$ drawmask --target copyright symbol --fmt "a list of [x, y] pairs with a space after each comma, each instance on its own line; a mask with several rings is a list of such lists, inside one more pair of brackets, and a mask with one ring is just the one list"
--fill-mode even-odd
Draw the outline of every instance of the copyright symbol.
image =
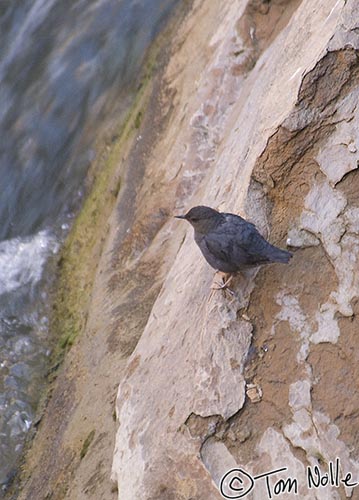
[[220, 484], [220, 492], [223, 497], [229, 499], [237, 499], [241, 498], [245, 496], [253, 489], [254, 485], [254, 480], [252, 476], [244, 470], [239, 468], [235, 468], [227, 472], [222, 478]]

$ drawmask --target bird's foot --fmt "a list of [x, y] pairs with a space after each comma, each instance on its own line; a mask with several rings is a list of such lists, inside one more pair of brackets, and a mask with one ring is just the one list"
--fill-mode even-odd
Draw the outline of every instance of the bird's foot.
[[[232, 297], [236, 295], [234, 291], [228, 287], [228, 284], [232, 281], [233, 277], [231, 274], [218, 271], [215, 274], [212, 285], [211, 286], [211, 290], [222, 290], [229, 293]], [[221, 281], [217, 281], [216, 277], [219, 273]]]

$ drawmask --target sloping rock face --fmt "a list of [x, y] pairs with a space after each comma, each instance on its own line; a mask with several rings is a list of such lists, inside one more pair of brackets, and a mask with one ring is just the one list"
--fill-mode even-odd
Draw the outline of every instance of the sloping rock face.
[[[101, 303], [112, 319], [106, 348], [123, 354], [116, 369], [120, 380], [117, 402], [118, 427], [112, 472], [121, 500], [221, 499], [220, 486], [229, 498], [238, 498], [240, 482], [220, 481], [229, 470], [237, 468], [247, 482], [265, 472], [288, 468], [265, 479], [257, 478], [247, 498], [262, 499], [281, 493], [281, 498], [293, 498], [295, 488], [302, 499], [336, 499], [359, 495], [359, 467], [358, 356], [356, 337], [359, 331], [359, 257], [358, 95], [359, 8], [356, 1], [332, 0], [274, 1], [246, 0], [215, 2], [205, 0], [196, 2], [174, 41], [174, 53], [157, 88], [156, 116], [146, 115], [136, 146], [126, 160], [132, 167], [110, 223], [106, 249], [99, 267], [107, 273], [109, 292], [101, 299], [105, 279], [98, 275], [90, 326]], [[234, 279], [235, 298], [221, 292], [209, 293], [213, 273], [200, 254], [188, 225], [171, 217], [201, 203], [246, 216], [276, 245], [294, 247], [294, 257], [288, 266], [275, 265]], [[130, 177], [140, 171], [140, 181], [134, 188]], [[342, 481], [351, 472], [352, 479]]]
[[[359, 497], [359, 382], [357, 337], [359, 330], [359, 196], [358, 82], [359, 6], [355, 0], [196, 0], [173, 39], [154, 79], [147, 109], [139, 111], [134, 140], [119, 149], [116, 171], [103, 181], [115, 207], [108, 221], [104, 207], [99, 235], [89, 252], [94, 258], [95, 276], [88, 314], [84, 314], [84, 330], [67, 355], [25, 465], [19, 500], [90, 500], [213, 500], [225, 498], [275, 498], [332, 500]], [[171, 217], [201, 203], [250, 218], [270, 241], [280, 246], [290, 245], [295, 256], [287, 266], [277, 264], [234, 277], [234, 297], [219, 291], [210, 294], [213, 273], [195, 245], [190, 225]], [[110, 482], [110, 467], [117, 489]], [[116, 421], [114, 407], [117, 390]], [[276, 471], [266, 479], [263, 474]]]

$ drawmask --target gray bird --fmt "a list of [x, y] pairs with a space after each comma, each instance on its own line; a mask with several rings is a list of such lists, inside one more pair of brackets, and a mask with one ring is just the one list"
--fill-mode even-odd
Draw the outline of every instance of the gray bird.
[[216, 270], [226, 273], [233, 273], [257, 266], [276, 262], [287, 263], [293, 255], [287, 251], [277, 248], [264, 239], [253, 224], [247, 221], [240, 216], [228, 213], [221, 213], [207, 206], [195, 206], [184, 215], [176, 216], [176, 218], [187, 220], [194, 227], [194, 238], [207, 262]]

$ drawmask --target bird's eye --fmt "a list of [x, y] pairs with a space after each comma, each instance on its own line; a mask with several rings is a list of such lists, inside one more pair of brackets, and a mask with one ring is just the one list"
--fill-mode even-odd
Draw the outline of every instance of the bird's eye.
[[192, 217], [191, 220], [193, 222], [199, 221], [198, 220], [198, 218], [196, 218]]

